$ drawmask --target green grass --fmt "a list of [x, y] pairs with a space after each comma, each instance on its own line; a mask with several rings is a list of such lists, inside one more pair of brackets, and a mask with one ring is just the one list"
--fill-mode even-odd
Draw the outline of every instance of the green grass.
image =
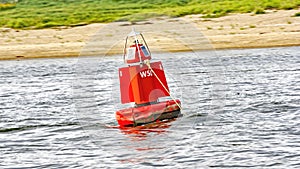
[[300, 17], [300, 12], [299, 12], [294, 15], [296, 17]]
[[292, 9], [300, 7], [300, 0], [215, 0], [134, 0], [21, 0], [17, 3], [4, 3], [0, 0], [0, 27], [7, 27], [19, 29], [34, 29], [61, 26], [74, 26], [95, 23], [106, 23], [116, 21], [129, 21], [134, 22], [144, 20], [148, 18], [160, 16], [178, 17], [190, 14], [202, 14], [206, 17], [218, 17], [223, 16], [229, 13], [247, 13], [264, 14], [266, 9]]
[[11, 9], [15, 8], [16, 4], [10, 3], [0, 3], [0, 11], [7, 10], [7, 9]]

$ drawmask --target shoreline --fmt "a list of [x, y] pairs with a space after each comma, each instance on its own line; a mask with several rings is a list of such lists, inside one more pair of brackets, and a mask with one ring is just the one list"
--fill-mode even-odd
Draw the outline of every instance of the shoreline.
[[[81, 56], [76, 53], [74, 55], [70, 54], [71, 55], [58, 55], [46, 56], [22, 57], [7, 57], [1, 58], [0, 56], [0, 61], [21, 60], [26, 59], [57, 59], [69, 58], [88, 57], [100, 57], [98, 56], [93, 55], [85, 56]], [[257, 49], [264, 49], [275, 48], [296, 47], [300, 47], [300, 45], [281, 45], [277, 46], [272, 46], [254, 47], [241, 47], [223, 48], [213, 48], [212, 50], [216, 51], [216, 52], [220, 51], [231, 50], [238, 50]], [[194, 50], [188, 50], [182, 49], [184, 50], [176, 49], [172, 49], [171, 52], [179, 53], [182, 52], [191, 52]], [[124, 53], [115, 53], [106, 55], [107, 56], [113, 56], [120, 55], [120, 56]], [[198, 52], [200, 51], [196, 51], [194, 52]]]
[[[205, 38], [213, 50], [226, 49], [268, 48], [275, 47], [300, 46], [300, 17], [292, 17], [295, 13], [300, 12], [300, 8], [296, 10], [269, 10], [266, 14], [254, 15], [250, 13], [246, 14], [232, 14], [218, 18], [202, 18], [201, 15], [190, 15], [179, 18], [191, 24], [204, 36], [199, 39], [193, 37], [192, 33], [189, 37], [193, 40], [193, 50], [201, 50], [202, 48], [198, 48]], [[50, 29], [32, 30], [17, 30], [4, 28], [0, 28], [0, 60], [26, 59], [41, 58], [53, 58], [76, 57], [85, 50], [84, 48], [90, 43], [95, 34], [100, 34], [108, 24], [90, 24], [90, 25], [68, 28], [63, 27]], [[159, 27], [156, 23], [168, 23], [168, 25], [164, 25], [166, 30], [172, 30], [182, 32], [182, 36], [185, 36], [185, 30], [178, 18], [161, 18], [138, 23], [140, 25], [132, 25], [132, 23], [127, 23], [119, 22], [114, 24], [110, 24], [109, 31], [114, 30], [122, 29], [134, 26], [144, 26], [146, 29], [148, 25]], [[109, 48], [114, 45], [120, 49], [109, 51], [114, 54], [122, 53], [122, 46], [124, 37], [128, 32], [124, 34], [108, 32], [102, 36], [105, 40], [98, 41], [103, 47], [102, 51]], [[170, 52], [189, 51], [182, 43], [175, 42], [171, 37], [167, 35], [166, 31], [161, 31], [161, 34], [170, 38], [161, 40], [156, 38], [150, 40], [150, 42], [159, 42], [161, 47], [166, 51]], [[106, 41], [106, 39], [114, 39], [121, 40], [121, 44], [116, 44]]]

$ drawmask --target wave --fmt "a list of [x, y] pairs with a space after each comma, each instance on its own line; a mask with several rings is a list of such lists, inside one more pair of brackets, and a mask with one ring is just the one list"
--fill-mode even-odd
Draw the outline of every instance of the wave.
[[48, 127], [58, 127], [69, 126], [73, 126], [80, 125], [79, 123], [75, 122], [70, 122], [72, 123], [67, 123], [51, 124], [45, 124], [35, 125], [21, 126], [17, 127], [5, 128], [0, 128], [0, 133], [12, 132], [17, 131], [30, 130], [35, 128]]

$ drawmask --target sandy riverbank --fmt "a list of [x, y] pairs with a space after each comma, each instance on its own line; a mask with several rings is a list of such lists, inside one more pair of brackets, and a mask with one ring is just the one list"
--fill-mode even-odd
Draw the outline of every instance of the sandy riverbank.
[[[185, 46], [180, 44], [174, 45], [169, 45], [176, 43], [172, 39], [172, 34], [178, 37], [185, 37], [185, 34], [189, 34], [189, 38], [193, 41], [193, 50], [201, 50], [203, 47], [203, 43], [207, 43], [211, 42], [210, 46], [215, 49], [236, 48], [252, 48], [265, 47], [288, 46], [300, 46], [300, 17], [292, 17], [295, 13], [300, 12], [300, 9], [297, 10], [277, 11], [269, 11], [265, 14], [258, 15], [248, 14], [233, 14], [219, 18], [203, 18], [199, 15], [191, 15], [180, 18], [161, 18], [155, 19], [145, 22], [137, 23], [137, 27], [142, 25], [143, 32], [149, 32], [155, 28], [159, 29], [163, 28], [159, 36], [154, 34], [152, 40], [150, 37], [150, 45], [155, 43], [165, 50], [170, 51], [174, 51], [189, 50]], [[60, 57], [78, 56], [81, 52], [88, 56], [89, 52], [82, 52], [88, 44], [92, 44], [91, 41], [95, 41], [103, 50], [114, 45], [121, 48], [111, 53], [118, 53], [122, 51], [122, 41], [128, 32], [119, 32], [122, 30], [128, 30], [133, 26], [129, 23], [118, 22], [113, 24], [93, 24], [70, 28], [63, 28], [35, 30], [17, 30], [0, 28], [0, 60], [22, 58]], [[194, 29], [188, 30], [183, 24], [182, 20], [192, 24]], [[200, 38], [193, 38], [193, 31], [196, 30], [202, 34]], [[209, 40], [203, 42], [204, 38]], [[152, 36], [150, 33], [147, 37]], [[98, 39], [97, 43], [94, 39]], [[118, 41], [117, 45], [114, 42]], [[115, 41], [108, 41], [114, 39]]]

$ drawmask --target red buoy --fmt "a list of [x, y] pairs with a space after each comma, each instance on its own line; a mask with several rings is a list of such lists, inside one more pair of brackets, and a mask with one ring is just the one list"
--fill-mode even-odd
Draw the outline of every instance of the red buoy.
[[[158, 120], [172, 119], [181, 116], [180, 107], [181, 102], [177, 99], [175, 99], [159, 102], [159, 98], [170, 96], [170, 92], [168, 86], [163, 67], [161, 62], [159, 61], [151, 63], [151, 54], [146, 42], [142, 34], [133, 30], [133, 31], [129, 33], [126, 39], [124, 50], [124, 63], [128, 65], [119, 69], [120, 91], [122, 104], [134, 102], [136, 106], [121, 110], [116, 111], [116, 118], [120, 126], [133, 126], [145, 124], [157, 121]], [[128, 47], [127, 41], [133, 40], [133, 44]], [[139, 43], [141, 38], [144, 43]]]

